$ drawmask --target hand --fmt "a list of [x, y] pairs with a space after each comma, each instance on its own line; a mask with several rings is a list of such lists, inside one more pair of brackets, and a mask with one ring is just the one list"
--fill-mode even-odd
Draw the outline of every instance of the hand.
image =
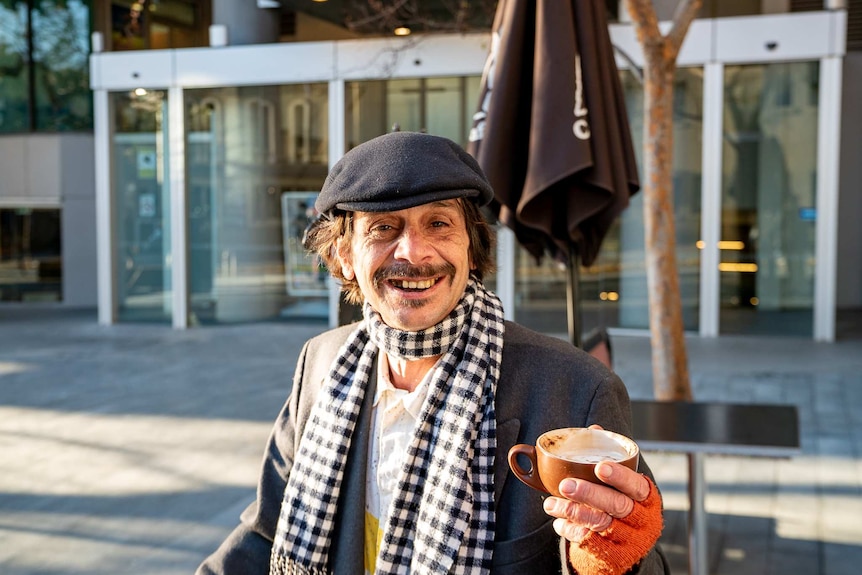
[[558, 535], [574, 543], [579, 543], [591, 532], [602, 532], [609, 528], [614, 518], [622, 519], [632, 512], [635, 502], [643, 502], [650, 495], [650, 483], [644, 476], [618, 463], [606, 461], [596, 465], [596, 475], [605, 485], [596, 484], [583, 480], [571, 478], [565, 479], [560, 483], [559, 489], [564, 498], [550, 497], [544, 501], [544, 511], [555, 518], [554, 528]]

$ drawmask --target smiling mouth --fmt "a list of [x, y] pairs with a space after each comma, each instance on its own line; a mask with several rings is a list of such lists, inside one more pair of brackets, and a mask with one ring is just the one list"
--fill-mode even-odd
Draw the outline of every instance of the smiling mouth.
[[434, 279], [420, 280], [390, 280], [390, 284], [399, 289], [410, 291], [421, 291], [429, 289], [437, 283], [440, 278], [432, 278]]
[[447, 262], [436, 265], [425, 265], [419, 266], [409, 265], [401, 262], [397, 262], [385, 268], [379, 269], [373, 278], [374, 284], [379, 287], [384, 281], [393, 288], [405, 292], [421, 292], [431, 289], [439, 282], [447, 277], [451, 278], [455, 276], [456, 270], [454, 266]]

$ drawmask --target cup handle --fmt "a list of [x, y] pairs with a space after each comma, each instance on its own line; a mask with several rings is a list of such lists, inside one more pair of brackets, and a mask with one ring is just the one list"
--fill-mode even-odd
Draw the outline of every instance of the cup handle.
[[[534, 445], [521, 444], [517, 444], [508, 451], [508, 461], [510, 468], [515, 475], [520, 480], [527, 485], [535, 489], [548, 493], [548, 492], [538, 476], [536, 454], [536, 449]], [[520, 453], [530, 459], [531, 467], [529, 471], [524, 469], [517, 461], [517, 457]]]

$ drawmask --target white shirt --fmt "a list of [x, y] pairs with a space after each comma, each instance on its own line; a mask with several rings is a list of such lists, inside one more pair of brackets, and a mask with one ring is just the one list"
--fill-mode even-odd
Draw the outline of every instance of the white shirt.
[[391, 381], [388, 359], [385, 353], [379, 352], [378, 357], [378, 375], [373, 407], [366, 493], [365, 540], [365, 570], [367, 574], [373, 573], [385, 525], [401, 471], [402, 463], [411, 439], [429, 388], [428, 373], [412, 392], [395, 387]]

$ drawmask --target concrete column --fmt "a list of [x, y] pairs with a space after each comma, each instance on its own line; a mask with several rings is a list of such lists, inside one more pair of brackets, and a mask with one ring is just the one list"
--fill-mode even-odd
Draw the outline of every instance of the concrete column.
[[234, 46], [240, 45], [274, 43], [278, 42], [280, 11], [276, 8], [269, 9], [259, 8], [256, 2], [248, 0], [213, 0], [212, 5], [213, 10], [212, 21], [213, 25], [224, 25], [227, 29], [227, 43]]

